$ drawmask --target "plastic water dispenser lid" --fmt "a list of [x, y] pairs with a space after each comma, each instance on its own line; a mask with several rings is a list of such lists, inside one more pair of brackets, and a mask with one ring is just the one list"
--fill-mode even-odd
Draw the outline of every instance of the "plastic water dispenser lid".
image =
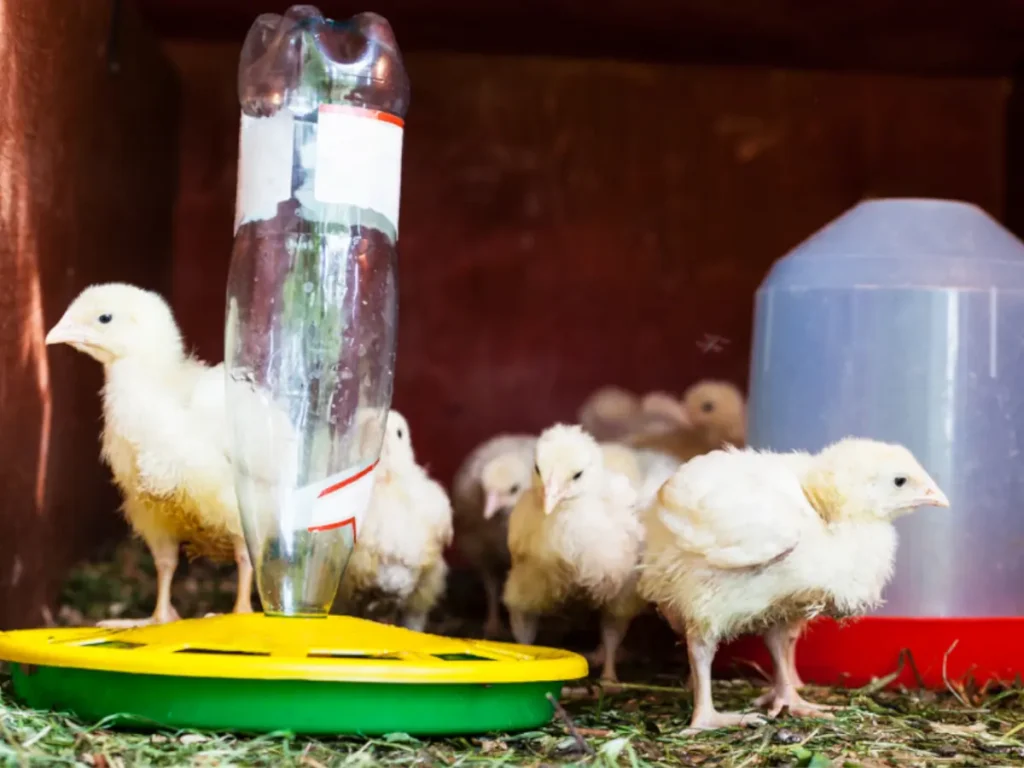
[[1024, 243], [976, 205], [958, 201], [935, 199], [893, 198], [864, 201], [834, 220], [777, 261], [758, 290], [817, 288], [921, 288], [1024, 291]]

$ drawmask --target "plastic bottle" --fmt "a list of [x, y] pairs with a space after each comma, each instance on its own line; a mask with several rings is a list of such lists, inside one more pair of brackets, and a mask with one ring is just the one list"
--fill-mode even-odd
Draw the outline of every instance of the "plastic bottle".
[[294, 6], [283, 15], [260, 15], [246, 38], [239, 67], [240, 145], [234, 245], [228, 284], [225, 341], [229, 420], [233, 438], [237, 496], [263, 608], [269, 614], [316, 616], [328, 613], [368, 506], [392, 393], [397, 323], [396, 251], [402, 142], [409, 85], [391, 28], [381, 16], [365, 12], [345, 22], [328, 21], [313, 6]]

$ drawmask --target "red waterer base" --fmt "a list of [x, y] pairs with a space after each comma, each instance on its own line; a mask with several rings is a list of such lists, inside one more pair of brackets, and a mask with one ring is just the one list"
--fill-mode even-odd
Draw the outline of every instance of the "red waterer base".
[[[861, 687], [901, 669], [894, 683], [909, 687], [946, 688], [946, 680], [955, 684], [972, 677], [980, 686], [989, 681], [1011, 683], [1024, 674], [1024, 617], [974, 618], [921, 618], [865, 617], [840, 624], [830, 619], [819, 619], [808, 626], [798, 645], [797, 666], [804, 683]], [[770, 673], [773, 665], [761, 638], [750, 636], [741, 638], [720, 649], [715, 666], [721, 671], [750, 673], [750, 661]]]

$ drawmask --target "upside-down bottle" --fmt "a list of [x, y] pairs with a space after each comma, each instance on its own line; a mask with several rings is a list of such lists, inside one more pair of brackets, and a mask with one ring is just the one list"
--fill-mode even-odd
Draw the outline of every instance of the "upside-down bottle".
[[228, 282], [225, 351], [229, 425], [242, 521], [264, 611], [270, 615], [323, 616], [329, 611], [368, 506], [392, 392], [397, 322], [396, 256], [402, 141], [409, 86], [391, 28], [382, 17], [367, 12], [342, 23], [326, 19], [312, 6], [294, 6], [283, 15], [260, 15], [246, 38], [239, 67], [240, 143], [234, 245]]

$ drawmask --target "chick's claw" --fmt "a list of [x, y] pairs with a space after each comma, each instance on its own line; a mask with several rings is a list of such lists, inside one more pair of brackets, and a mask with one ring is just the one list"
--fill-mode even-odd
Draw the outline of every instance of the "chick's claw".
[[837, 707], [805, 701], [793, 687], [789, 690], [779, 693], [774, 688], [754, 701], [755, 706], [766, 709], [771, 717], [777, 717], [785, 708], [792, 717], [807, 717], [823, 719], [833, 719], [834, 715], [829, 712], [838, 708]]

